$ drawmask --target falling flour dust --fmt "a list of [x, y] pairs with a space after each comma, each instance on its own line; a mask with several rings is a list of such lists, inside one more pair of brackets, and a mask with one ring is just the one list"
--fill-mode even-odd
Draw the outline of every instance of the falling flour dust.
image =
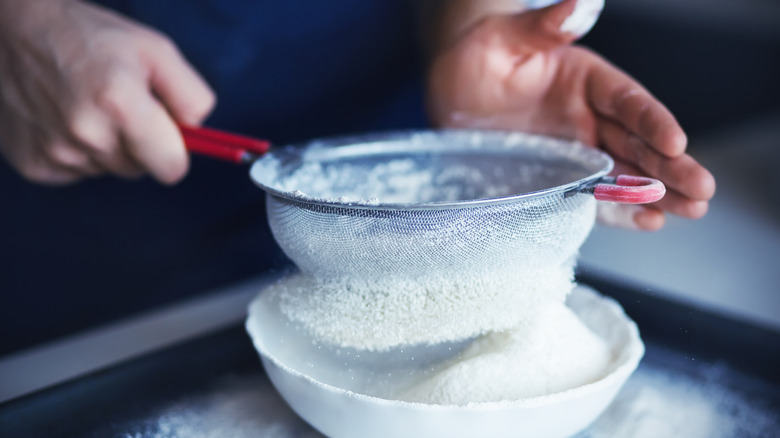
[[435, 275], [412, 280], [401, 278], [316, 278], [310, 275], [300, 274], [286, 278], [271, 286], [264, 292], [278, 297], [282, 313], [311, 332], [314, 338], [334, 345], [372, 351], [383, 351], [397, 346], [460, 341], [491, 332], [510, 330], [522, 322], [530, 320], [543, 309], [556, 305], [561, 308], [573, 285], [573, 268], [571, 263], [525, 271], [520, 269], [500, 275], [481, 275], [443, 278]]
[[[332, 260], [324, 253], [309, 263], [311, 250], [298, 235], [291, 258], [300, 264], [302, 272], [285, 278], [265, 290], [279, 306], [281, 313], [311, 336], [314, 342], [375, 353], [410, 346], [475, 340], [464, 352], [392, 397], [432, 404], [461, 405], [474, 402], [512, 400], [559, 392], [604, 378], [614, 355], [605, 341], [590, 331], [564, 303], [573, 286], [574, 262], [577, 249], [594, 224], [596, 203], [590, 198], [560, 201], [554, 196], [527, 199], [523, 210], [503, 214], [502, 218], [522, 217], [522, 222], [495, 232], [485, 224], [475, 230], [462, 225], [477, 242], [474, 247], [458, 248], [456, 235], [435, 236], [450, 243], [441, 245], [441, 263], [434, 269], [419, 271], [393, 269], [381, 274], [370, 255], [410, 238], [403, 249], [416, 246], [416, 240], [432, 238], [429, 230], [440, 230], [440, 224], [422, 224], [413, 232], [392, 235], [393, 241], [348, 264], [353, 267], [371, 259], [370, 265], [356, 272], [342, 269], [337, 275], [316, 267], [320, 260]], [[506, 163], [502, 160], [464, 162], [436, 167], [416, 159], [406, 158], [366, 165], [308, 163], [275, 183], [278, 189], [308, 198], [369, 205], [489, 199], [548, 188], [585, 176], [564, 165], [558, 173], [537, 162]], [[497, 248], [513, 248], [495, 259], [481, 258], [464, 265], [446, 262], [448, 256], [460, 262], [492, 244], [491, 239], [509, 239]], [[554, 237], [548, 231], [549, 223], [557, 223]], [[407, 259], [402, 249], [397, 253], [401, 265]], [[324, 266], [344, 266], [340, 259]], [[365, 244], [348, 248], [364, 250]], [[517, 251], [510, 244], [524, 245]]]

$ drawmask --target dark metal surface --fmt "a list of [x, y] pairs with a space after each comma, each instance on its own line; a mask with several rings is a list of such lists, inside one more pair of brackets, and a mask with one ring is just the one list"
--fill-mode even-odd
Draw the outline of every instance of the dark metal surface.
[[[236, 326], [128, 362], [118, 366], [0, 405], [0, 437], [112, 437], [133, 438], [144, 435], [144, 423], [155, 417], [162, 409], [188, 396], [206, 393], [227, 378], [251, 379], [253, 391], [268, 393], [271, 401], [277, 400], [272, 387], [264, 375], [258, 358], [242, 326]], [[721, 366], [720, 383], [760, 401], [771, 410], [780, 413], [780, 333], [749, 325], [643, 293], [584, 273], [580, 275], [580, 280], [617, 299], [639, 326], [648, 351], [640, 368], [666, 368], [682, 375], [694, 376], [715, 364]], [[309, 436], [315, 432], [288, 413], [285, 422], [294, 424], [286, 429]]]

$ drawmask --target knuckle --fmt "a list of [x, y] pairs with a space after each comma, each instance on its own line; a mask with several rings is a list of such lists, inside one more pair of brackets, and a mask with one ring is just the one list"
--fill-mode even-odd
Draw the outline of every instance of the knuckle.
[[489, 15], [480, 19], [468, 32], [469, 39], [474, 42], [474, 47], [480, 48], [491, 47], [499, 47], [503, 45], [504, 40], [503, 36], [506, 25], [506, 17], [499, 15]]
[[633, 161], [638, 164], [647, 164], [648, 153], [648, 149], [643, 140], [634, 134], [632, 133], [627, 133], [626, 143], [628, 147], [630, 152], [630, 156]]
[[117, 153], [111, 155], [107, 155], [99, 158], [98, 161], [103, 167], [112, 173], [120, 176], [137, 174], [140, 169], [129, 157], [127, 154], [117, 151]]
[[111, 141], [109, 128], [104, 119], [96, 114], [92, 114], [76, 111], [71, 116], [67, 123], [69, 132], [71, 136], [76, 142], [81, 144], [92, 150], [104, 150], [109, 146]]
[[132, 105], [132, 97], [127, 91], [126, 85], [130, 79], [128, 74], [118, 72], [111, 75], [102, 86], [99, 87], [96, 93], [95, 99], [99, 107], [108, 114], [111, 118], [121, 122], [126, 120], [128, 112]]
[[652, 110], [652, 106], [649, 101], [644, 101], [636, 103], [637, 107], [636, 111], [637, 115], [637, 125], [640, 130], [647, 132], [652, 131], [652, 128], [657, 125], [657, 121]]
[[638, 95], [640, 91], [636, 88], [630, 85], [622, 85], [615, 90], [614, 95], [615, 96], [614, 103], [615, 108], [620, 112], [625, 112], [629, 110], [629, 106], [634, 97]]
[[159, 34], [156, 38], [154, 43], [159, 50], [172, 54], [178, 54], [179, 50], [177, 46], [173, 40], [166, 36]]
[[148, 46], [160, 51], [170, 54], [178, 54], [179, 51], [177, 46], [171, 38], [165, 34], [155, 29], [149, 28], [143, 28], [141, 31], [141, 38], [143, 38]]
[[50, 161], [57, 165], [72, 168], [79, 168], [85, 166], [89, 163], [89, 159], [85, 154], [69, 145], [62, 143], [55, 143], [47, 149], [47, 156]]
[[566, 34], [566, 33], [561, 30], [561, 23], [557, 21], [552, 19], [548, 16], [543, 16], [539, 18], [538, 26], [539, 32], [545, 35], [556, 43], [560, 43], [567, 42], [569, 39]]

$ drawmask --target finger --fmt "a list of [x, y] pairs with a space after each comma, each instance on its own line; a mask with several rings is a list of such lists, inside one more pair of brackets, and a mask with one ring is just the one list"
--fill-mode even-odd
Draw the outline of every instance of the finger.
[[75, 173], [87, 176], [94, 176], [104, 172], [101, 166], [94, 162], [87, 153], [80, 148], [68, 142], [60, 141], [51, 143], [46, 149], [46, 158], [51, 167], [66, 169]]
[[625, 129], [618, 124], [609, 120], [602, 119], [598, 123], [597, 129], [600, 144], [617, 159], [633, 165], [642, 170], [644, 174], [661, 180], [671, 189], [692, 200], [705, 201], [711, 199], [715, 191], [715, 181], [713, 176], [691, 156], [684, 154], [671, 158], [661, 154], [637, 135]]
[[577, 0], [575, 7], [571, 14], [566, 17], [559, 27], [560, 32], [568, 33], [578, 38], [584, 36], [594, 26], [600, 15], [604, 7], [604, 0]]
[[658, 153], [670, 157], [675, 157], [683, 154], [687, 145], [687, 137], [670, 111], [638, 83], [626, 74], [597, 56], [596, 61], [589, 71], [586, 80], [587, 100], [595, 112], [615, 122], [640, 138]]
[[55, 166], [50, 166], [46, 171], [39, 173], [32, 177], [29, 177], [25, 174], [23, 174], [29, 181], [45, 185], [57, 186], [73, 184], [84, 179], [85, 175], [79, 172], [75, 172], [68, 169], [53, 167]]
[[676, 215], [690, 219], [700, 219], [707, 213], [709, 206], [708, 201], [701, 201], [693, 200], [672, 190], [668, 190], [663, 199], [654, 204], [654, 205], [663, 210]]
[[70, 184], [78, 181], [87, 176], [79, 171], [58, 165], [40, 152], [36, 152], [36, 155], [25, 159], [21, 162], [15, 163], [15, 166], [24, 179], [36, 183], [50, 185], [61, 185]]
[[149, 39], [144, 51], [145, 59], [150, 72], [150, 82], [153, 93], [161, 100], [173, 116], [175, 120], [194, 125], [200, 124], [208, 115], [214, 107], [216, 99], [214, 93], [206, 82], [186, 60], [175, 46], [169, 39], [155, 35]]
[[143, 169], [121, 144], [118, 131], [106, 113], [99, 111], [94, 107], [90, 106], [85, 108], [72, 109], [68, 124], [70, 139], [78, 144], [83, 155], [97, 168], [123, 178], [135, 178], [145, 173]]
[[[667, 187], [666, 193], [662, 199], [647, 206], [671, 213], [679, 216], [691, 219], [698, 219], [704, 216], [708, 209], [708, 201], [695, 200], [683, 195], [671, 188]], [[646, 175], [640, 169], [631, 164], [616, 160], [613, 174]]]
[[639, 230], [648, 231], [656, 231], [660, 229], [665, 225], [666, 217], [663, 211], [653, 207], [654, 206], [642, 206], [642, 208], [634, 214], [633, 219]]
[[113, 174], [124, 179], [136, 179], [146, 174], [144, 167], [129, 153], [129, 147], [122, 144], [120, 144], [117, 153], [113, 154], [105, 159], [97, 158], [99, 163]]
[[622, 204], [609, 202], [600, 202], [598, 205], [598, 214], [597, 218], [600, 224], [628, 229], [632, 229], [648, 231], [654, 231], [662, 228], [665, 222], [665, 214], [660, 210], [651, 206]]
[[131, 72], [118, 74], [113, 80], [113, 86], [107, 88], [100, 100], [101, 107], [105, 108], [116, 125], [120, 141], [129, 156], [156, 179], [165, 184], [174, 184], [184, 177], [189, 165], [189, 161], [180, 132], [168, 112], [156, 98], [149, 92], [144, 81]]
[[[563, 45], [569, 44], [587, 33], [596, 22], [604, 5], [604, 0], [564, 0], [556, 4], [539, 9], [527, 10], [510, 17], [513, 22], [513, 32], [514, 44], [520, 47], [527, 47], [537, 50], [548, 50]], [[525, 6], [532, 8], [549, 2], [526, 1]]]
[[156, 179], [165, 184], [174, 184], [184, 178], [189, 166], [189, 159], [179, 130], [166, 110], [150, 94], [139, 104], [139, 108], [126, 119], [121, 130], [121, 136], [128, 154], [132, 157]]

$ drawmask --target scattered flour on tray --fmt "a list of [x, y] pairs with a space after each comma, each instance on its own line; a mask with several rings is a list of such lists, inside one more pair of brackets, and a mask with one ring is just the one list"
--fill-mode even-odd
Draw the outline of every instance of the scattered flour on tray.
[[[755, 396], [747, 397], [720, 384], [717, 376], [718, 366], [709, 365], [711, 371], [715, 371], [713, 378], [691, 377], [665, 369], [642, 365], [630, 379], [609, 408], [587, 429], [575, 438], [775, 438], [780, 427], [780, 415], [766, 400]], [[128, 426], [112, 425], [112, 432], [94, 436], [116, 436], [123, 438], [316, 438], [323, 437], [293, 412], [263, 377], [255, 376], [222, 380], [207, 391], [169, 403], [145, 417], [134, 419]]]
[[755, 396], [748, 397], [720, 384], [718, 375], [727, 370], [721, 365], [708, 365], [694, 378], [664, 369], [641, 367], [630, 379], [607, 410], [585, 431], [577, 435], [576, 438], [761, 438], [777, 437], [780, 430], [780, 414], [762, 399]]
[[244, 377], [227, 379], [221, 382], [208, 393], [186, 398], [163, 408], [150, 418], [139, 422], [142, 426], [134, 426], [120, 438], [294, 438], [321, 438], [322, 435], [303, 422], [285, 403], [264, 379], [258, 377], [248, 378]]

